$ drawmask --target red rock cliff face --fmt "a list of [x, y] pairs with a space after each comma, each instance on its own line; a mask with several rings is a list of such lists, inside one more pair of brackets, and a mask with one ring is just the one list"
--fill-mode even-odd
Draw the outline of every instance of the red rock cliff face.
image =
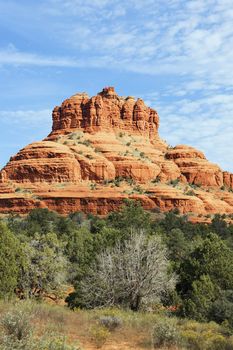
[[145, 105], [142, 99], [135, 100], [133, 97], [122, 98], [117, 95], [113, 87], [104, 88], [97, 96], [90, 98], [85, 93], [77, 94], [64, 101], [60, 107], [55, 107], [53, 111], [53, 120], [52, 135], [64, 132], [72, 132], [72, 130], [84, 130], [88, 132], [106, 131], [113, 130], [116, 132], [120, 130], [143, 135], [153, 139], [158, 132], [159, 118], [157, 112]]
[[204, 215], [218, 213], [233, 213], [233, 174], [221, 170], [218, 165], [210, 163], [202, 152], [189, 146], [181, 145], [171, 148], [158, 135], [159, 119], [157, 112], [151, 108], [146, 106], [142, 99], [127, 98], [119, 97], [113, 87], [104, 88], [98, 95], [90, 98], [85, 93], [77, 94], [66, 100], [59, 107], [55, 107], [53, 111], [53, 125], [51, 134], [43, 141], [30, 144], [14, 155], [0, 173], [0, 213], [8, 213], [12, 212], [25, 213], [34, 208], [48, 208], [64, 213], [77, 211], [92, 212], [96, 214], [105, 214], [122, 206], [124, 199], [129, 198], [140, 201], [146, 209], [160, 208], [163, 212], [177, 208], [183, 213], [198, 217], [198, 221], [205, 221]]

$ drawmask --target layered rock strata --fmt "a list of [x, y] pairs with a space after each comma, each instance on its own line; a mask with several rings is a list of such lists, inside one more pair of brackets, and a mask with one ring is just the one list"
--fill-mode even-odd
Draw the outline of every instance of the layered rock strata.
[[207, 160], [202, 152], [188, 146], [181, 145], [171, 148], [158, 135], [159, 117], [156, 111], [146, 106], [142, 99], [136, 99], [132, 97], [123, 98], [118, 96], [113, 87], [104, 88], [98, 95], [90, 98], [85, 93], [77, 94], [66, 100], [58, 107], [54, 107], [52, 132], [45, 140], [28, 145], [13, 156], [0, 173], [0, 213], [6, 213], [15, 212], [24, 214], [34, 208], [45, 207], [64, 213], [79, 211], [90, 212], [103, 215], [122, 206], [124, 199], [129, 198], [139, 200], [146, 209], [159, 209], [166, 211], [177, 208], [183, 213], [198, 217], [197, 221], [204, 220], [204, 215], [218, 213], [233, 213], [233, 174], [221, 170], [218, 165], [212, 164]]

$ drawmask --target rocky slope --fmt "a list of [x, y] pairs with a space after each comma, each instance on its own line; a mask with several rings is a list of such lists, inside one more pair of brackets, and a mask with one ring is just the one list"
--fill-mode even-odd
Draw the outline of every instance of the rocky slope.
[[123, 98], [118, 96], [112, 86], [104, 89], [96, 96], [89, 98], [86, 93], [77, 94], [64, 101], [60, 107], [55, 107], [53, 111], [53, 125], [51, 134], [43, 141], [30, 144], [13, 156], [0, 173], [0, 213], [25, 213], [33, 208], [46, 207], [64, 213], [75, 211], [91, 212], [102, 215], [119, 208], [126, 198], [138, 199], [146, 209], [159, 209], [166, 211], [176, 208], [197, 220], [205, 220], [204, 216], [216, 213], [233, 214], [233, 174], [223, 171], [216, 165], [209, 162], [202, 152], [188, 146], [181, 145], [171, 148], [158, 135], [159, 117], [156, 111], [146, 106], [141, 98], [136, 100], [132, 97]]

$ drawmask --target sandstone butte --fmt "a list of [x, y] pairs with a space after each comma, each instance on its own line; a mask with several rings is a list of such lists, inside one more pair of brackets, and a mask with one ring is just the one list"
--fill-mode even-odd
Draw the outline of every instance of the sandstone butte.
[[31, 143], [14, 155], [0, 172], [0, 214], [12, 213], [25, 214], [34, 208], [47, 208], [65, 214], [77, 211], [89, 212], [100, 215], [104, 215], [111, 211], [119, 209], [127, 198], [140, 201], [145, 209], [167, 211], [178, 207], [181, 214], [186, 214], [194, 221], [206, 221], [206, 217], [216, 213], [233, 214], [233, 174], [221, 170], [219, 166], [209, 162], [201, 151], [185, 145], [171, 147], [159, 137], [158, 131], [159, 125], [159, 116], [155, 110], [146, 106], [143, 100], [130, 97], [124, 98], [117, 95], [113, 87], [106, 87], [96, 96], [89, 98], [86, 93], [79, 93], [65, 100], [59, 107], [55, 107], [52, 114], [53, 124], [51, 133], [43, 141]]

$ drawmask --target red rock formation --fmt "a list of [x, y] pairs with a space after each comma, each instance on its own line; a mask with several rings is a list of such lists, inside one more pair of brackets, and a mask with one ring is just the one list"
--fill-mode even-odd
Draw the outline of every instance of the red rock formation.
[[230, 189], [233, 189], [233, 174], [232, 174], [228, 172], [223, 172], [223, 181], [224, 185]]
[[75, 183], [81, 179], [81, 170], [80, 165], [76, 160], [75, 156], [67, 146], [57, 143], [49, 141], [39, 142], [33, 143], [21, 150], [14, 156], [13, 156], [3, 170], [2, 182], [13, 181], [17, 183], [24, 183], [47, 182], [51, 183], [56, 182], [66, 182], [70, 181]]
[[92, 212], [103, 215], [122, 206], [124, 198], [130, 198], [140, 201], [146, 209], [160, 208], [163, 212], [177, 207], [181, 213], [191, 215], [193, 221], [207, 221], [202, 215], [218, 213], [233, 213], [233, 174], [222, 172], [218, 166], [209, 162], [205, 157], [203, 153], [191, 147], [181, 145], [171, 148], [158, 136], [159, 118], [157, 112], [145, 105], [142, 99], [136, 100], [132, 97], [123, 98], [118, 96], [112, 87], [103, 89], [98, 95], [90, 98], [85, 93], [77, 94], [66, 100], [59, 107], [55, 107], [53, 111], [53, 125], [51, 134], [43, 141], [30, 144], [14, 155], [0, 173], [0, 213], [7, 213], [12, 212], [25, 213], [34, 208], [42, 208], [47, 207], [65, 214], [74, 211]]
[[191, 147], [183, 145], [179, 145], [171, 149], [170, 148], [166, 154], [166, 158], [174, 161], [179, 168], [182, 175], [186, 178], [188, 183], [199, 185], [208, 186], [212, 186], [221, 187], [223, 184], [223, 173], [218, 166], [207, 161], [203, 153]]
[[60, 107], [55, 107], [53, 111], [53, 124], [51, 136], [66, 132], [71, 132], [78, 129], [90, 132], [114, 130], [114, 132], [118, 132], [120, 130], [151, 137], [152, 139], [157, 134], [159, 119], [157, 112], [145, 105], [142, 99], [134, 100], [133, 96], [125, 99], [117, 95], [113, 87], [109, 87], [103, 89], [98, 95], [89, 99], [85, 93], [81, 94], [77, 94], [64, 101]]

